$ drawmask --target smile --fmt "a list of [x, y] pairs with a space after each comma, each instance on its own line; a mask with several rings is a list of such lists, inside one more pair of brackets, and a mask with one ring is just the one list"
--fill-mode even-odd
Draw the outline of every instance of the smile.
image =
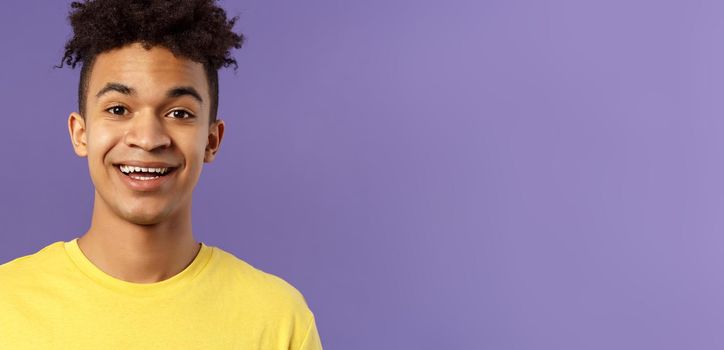
[[164, 183], [174, 174], [177, 167], [139, 167], [130, 165], [116, 164], [114, 166], [121, 175], [123, 181], [131, 190], [140, 191], [152, 191], [159, 190]]
[[165, 176], [169, 171], [175, 168], [151, 168], [137, 167], [125, 165], [119, 165], [118, 168], [123, 174], [135, 179], [140, 180], [148, 180], [155, 179], [162, 176]]

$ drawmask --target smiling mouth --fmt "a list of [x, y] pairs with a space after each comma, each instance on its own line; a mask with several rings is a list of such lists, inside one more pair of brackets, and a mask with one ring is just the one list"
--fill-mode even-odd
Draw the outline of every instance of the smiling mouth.
[[140, 167], [128, 166], [120, 164], [117, 164], [113, 166], [125, 176], [132, 178], [136, 180], [151, 180], [166, 176], [174, 172], [178, 167], [162, 168], [144, 168]]

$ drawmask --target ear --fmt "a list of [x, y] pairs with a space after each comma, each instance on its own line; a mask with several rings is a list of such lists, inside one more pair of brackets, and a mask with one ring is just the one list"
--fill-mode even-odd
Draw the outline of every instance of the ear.
[[205, 162], [209, 163], [213, 161], [217, 152], [218, 152], [224, 133], [224, 129], [225, 125], [223, 121], [217, 119], [209, 128], [208, 140], [207, 145], [205, 150], [204, 161]]
[[71, 140], [75, 153], [80, 157], [87, 157], [87, 144], [86, 125], [85, 121], [81, 115], [76, 112], [70, 114], [68, 121], [68, 128]]

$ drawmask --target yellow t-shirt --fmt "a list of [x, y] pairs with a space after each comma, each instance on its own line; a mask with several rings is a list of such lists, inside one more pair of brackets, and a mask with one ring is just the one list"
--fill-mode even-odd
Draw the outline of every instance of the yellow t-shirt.
[[156, 283], [132, 283], [112, 277], [95, 266], [80, 250], [76, 240], [54, 242], [35, 253], [17, 258], [0, 266], [0, 350], [45, 349], [125, 349], [228, 349], [313, 350], [322, 349], [314, 317], [303, 296], [296, 288], [277, 276], [261, 271], [222, 249], [201, 243], [201, 249], [191, 264], [175, 276]]

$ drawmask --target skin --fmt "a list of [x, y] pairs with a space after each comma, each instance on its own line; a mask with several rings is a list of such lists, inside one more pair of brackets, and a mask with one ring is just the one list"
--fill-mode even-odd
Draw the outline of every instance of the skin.
[[[68, 128], [74, 151], [78, 156], [87, 158], [91, 178], [95, 188], [93, 212], [90, 228], [78, 240], [79, 247], [92, 263], [111, 276], [128, 282], [151, 283], [167, 279], [181, 272], [194, 260], [201, 246], [193, 237], [191, 219], [192, 192], [199, 178], [203, 164], [213, 161], [223, 138], [224, 122], [219, 119], [209, 126], [210, 98], [203, 64], [173, 55], [169, 50], [157, 46], [147, 50], [137, 43], [99, 54], [90, 73], [85, 119], [77, 112], [71, 113], [68, 119]], [[140, 191], [131, 189], [123, 183], [120, 173], [114, 164], [132, 160], [148, 162], [159, 161], [177, 165], [176, 174], [157, 191]], [[190, 87], [197, 91], [202, 102], [187, 94], [171, 98], [166, 93], [174, 87]], [[110, 83], [122, 84], [134, 90], [131, 95], [111, 89], [99, 97], [95, 96]]]

